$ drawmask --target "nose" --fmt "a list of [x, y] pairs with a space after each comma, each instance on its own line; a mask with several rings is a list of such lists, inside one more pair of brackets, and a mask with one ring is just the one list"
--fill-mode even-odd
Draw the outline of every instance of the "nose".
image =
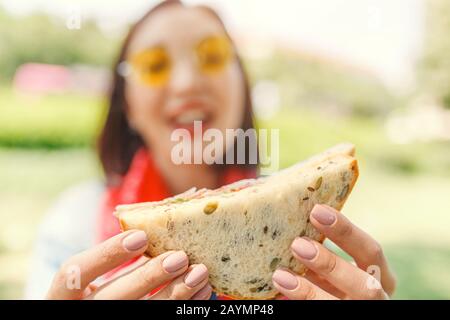
[[197, 92], [200, 90], [201, 82], [202, 80], [198, 70], [194, 64], [186, 59], [178, 62], [174, 67], [172, 75], [170, 82], [170, 87], [172, 91], [175, 95], [189, 95]]

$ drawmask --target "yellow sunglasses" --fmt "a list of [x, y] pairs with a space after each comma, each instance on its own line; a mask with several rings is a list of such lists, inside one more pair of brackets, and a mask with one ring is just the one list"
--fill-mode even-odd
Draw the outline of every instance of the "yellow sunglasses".
[[[152, 86], [159, 86], [164, 85], [168, 81], [172, 67], [172, 62], [168, 53], [164, 47], [155, 47], [132, 55], [130, 59], [119, 65], [118, 73], [125, 77], [131, 74], [135, 74], [141, 83]], [[232, 53], [232, 47], [230, 42], [225, 36], [212, 36], [204, 39], [195, 47], [195, 52], [197, 59], [199, 69], [206, 74], [216, 74], [224, 70], [231, 59]]]

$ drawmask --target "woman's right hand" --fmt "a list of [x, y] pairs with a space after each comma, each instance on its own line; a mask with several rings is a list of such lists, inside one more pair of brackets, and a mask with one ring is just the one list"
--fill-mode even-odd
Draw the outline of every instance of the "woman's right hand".
[[[71, 257], [65, 262], [55, 276], [50, 289], [47, 294], [47, 299], [182, 299], [191, 299], [198, 300], [209, 299], [212, 289], [208, 282], [208, 270], [203, 264], [189, 265], [188, 256], [182, 251], [170, 251], [153, 258], [139, 258], [137, 265], [130, 270], [97, 287], [92, 282], [99, 277], [128, 261], [143, 254], [147, 247], [147, 238], [144, 231], [131, 230], [113, 237], [94, 247]], [[168, 284], [152, 296], [147, 297], [150, 292], [166, 283]]]

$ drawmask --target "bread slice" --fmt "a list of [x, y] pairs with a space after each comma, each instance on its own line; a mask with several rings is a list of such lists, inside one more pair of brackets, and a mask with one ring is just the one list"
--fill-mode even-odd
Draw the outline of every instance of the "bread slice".
[[325, 238], [309, 223], [309, 214], [314, 205], [318, 203], [326, 204], [340, 210], [352, 189], [358, 177], [357, 162], [354, 157], [354, 147], [349, 144], [341, 144], [298, 164], [267, 177], [245, 180], [214, 190], [191, 190], [181, 195], [156, 202], [117, 206], [115, 214], [119, 219], [122, 230], [140, 229], [148, 233], [149, 245], [146, 253], [150, 256], [155, 256], [169, 250], [184, 250], [189, 257], [191, 263], [203, 263], [209, 268], [210, 283], [216, 292], [237, 299], [270, 299], [276, 297], [277, 293], [272, 284], [271, 276], [277, 267], [287, 267], [302, 275], [307, 269], [292, 256], [290, 249], [291, 242], [298, 236], [306, 236], [321, 242]]

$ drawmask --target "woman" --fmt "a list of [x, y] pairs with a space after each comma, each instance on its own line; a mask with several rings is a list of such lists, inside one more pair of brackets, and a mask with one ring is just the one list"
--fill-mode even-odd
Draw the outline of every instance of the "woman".
[[[166, 1], [151, 10], [131, 28], [116, 64], [107, 120], [99, 139], [99, 155], [106, 177], [106, 187], [97, 183], [75, 188], [63, 195], [43, 224], [37, 246], [27, 294], [31, 298], [73, 299], [209, 299], [213, 293], [208, 281], [208, 270], [203, 264], [189, 265], [188, 257], [183, 251], [167, 252], [152, 259], [140, 257], [148, 245], [145, 233], [137, 230], [121, 233], [112, 212], [117, 204], [159, 200], [184, 191], [194, 186], [198, 188], [212, 188], [241, 179], [256, 177], [256, 165], [175, 165], [171, 158], [171, 151], [174, 145], [170, 135], [175, 129], [182, 128], [192, 132], [194, 120], [202, 121], [203, 128], [215, 128], [224, 133], [226, 129], [253, 128], [248, 80], [236, 51], [219, 17], [210, 9], [202, 6], [186, 7], [178, 1]], [[311, 270], [304, 278], [284, 269], [276, 270], [273, 277], [274, 286], [288, 299], [385, 298], [394, 291], [395, 282], [379, 246], [372, 238], [352, 224], [340, 213], [325, 206], [316, 206], [311, 213], [311, 223], [355, 259], [356, 265], [346, 262], [316, 242], [301, 238], [295, 239], [291, 248], [294, 255]], [[380, 287], [374, 284], [366, 270], [370, 266], [377, 266], [380, 271]], [[227, 145], [215, 158], [224, 158], [231, 145]]]

